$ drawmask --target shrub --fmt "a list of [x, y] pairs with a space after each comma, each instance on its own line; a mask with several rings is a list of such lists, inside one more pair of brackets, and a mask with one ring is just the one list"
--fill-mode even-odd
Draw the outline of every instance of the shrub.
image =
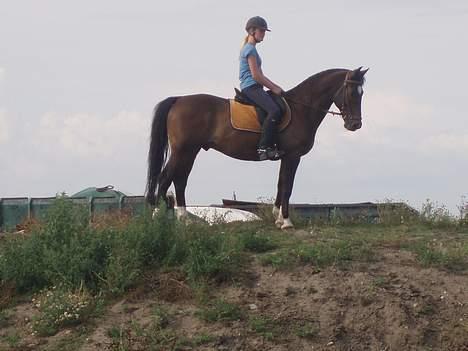
[[86, 210], [82, 207], [62, 198], [58, 198], [50, 210], [44, 225], [36, 227], [30, 235], [23, 237], [12, 237], [5, 245], [3, 254], [0, 258], [0, 276], [3, 281], [14, 282], [18, 290], [23, 291], [42, 288], [49, 285], [64, 283], [70, 286], [78, 287], [82, 281], [88, 286], [95, 286], [95, 272], [101, 272], [108, 255], [105, 243], [96, 236], [90, 227]]

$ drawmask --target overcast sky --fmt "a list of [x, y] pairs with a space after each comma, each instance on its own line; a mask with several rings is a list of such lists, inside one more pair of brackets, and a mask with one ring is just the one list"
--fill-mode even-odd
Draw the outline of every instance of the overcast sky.
[[[0, 0], [0, 197], [19, 196], [51, 196], [63, 191], [72, 194], [87, 187], [111, 184], [127, 194], [142, 195], [145, 189], [149, 128], [155, 103], [169, 96], [204, 92], [224, 97], [233, 97], [233, 87], [238, 86], [238, 54], [246, 20], [251, 16], [260, 15], [266, 18], [272, 30], [258, 47], [265, 74], [285, 89], [290, 89], [309, 76], [325, 69], [369, 67], [363, 102], [363, 127], [354, 133], [345, 130], [339, 117], [327, 117], [320, 127], [313, 150], [301, 160], [291, 201], [313, 203], [381, 201], [387, 199], [404, 200], [419, 208], [427, 198], [445, 205], [455, 211], [463, 196], [468, 194], [468, 87], [468, 2], [427, 0], [382, 2], [376, 1], [207, 1], [95, 1], [43, 1]], [[269, 199], [275, 195], [279, 162], [239, 162], [210, 149], [199, 154], [188, 183], [187, 200], [189, 204], [221, 203], [221, 198], [231, 198], [234, 190], [241, 200]]]

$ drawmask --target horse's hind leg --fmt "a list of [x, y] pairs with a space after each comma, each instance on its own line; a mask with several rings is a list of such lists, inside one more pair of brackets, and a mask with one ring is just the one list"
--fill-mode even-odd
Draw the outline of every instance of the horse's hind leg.
[[193, 149], [184, 149], [184, 152], [179, 154], [178, 162], [175, 167], [174, 178], [173, 180], [176, 194], [176, 206], [177, 204], [176, 213], [177, 217], [181, 219], [187, 216], [186, 207], [185, 195], [185, 191], [189, 175], [192, 169], [194, 161], [200, 149], [201, 148], [195, 148]]
[[159, 176], [158, 183], [158, 190], [156, 196], [156, 204], [158, 205], [161, 198], [163, 199], [166, 204], [167, 208], [169, 209], [173, 208], [174, 205], [168, 197], [167, 195], [167, 191], [171, 184], [172, 183], [177, 163], [177, 154], [172, 153], [166, 165]]

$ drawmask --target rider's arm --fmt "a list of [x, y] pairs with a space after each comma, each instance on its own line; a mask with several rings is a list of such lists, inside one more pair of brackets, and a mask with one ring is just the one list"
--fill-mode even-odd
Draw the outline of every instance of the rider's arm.
[[[269, 82], [274, 86], [276, 86], [279, 91], [276, 91], [270, 88], [275, 94], [280, 95], [283, 90], [282, 88], [277, 85], [264, 75], [263, 76], [265, 80], [266, 79]], [[263, 73], [261, 69], [262, 68], [259, 68], [262, 73], [262, 75]]]
[[247, 59], [248, 61], [249, 67], [252, 74], [253, 79], [258, 83], [266, 87], [274, 92], [274, 93], [279, 95], [281, 93], [282, 89], [277, 85], [267, 78], [263, 73], [260, 67], [258, 67], [257, 61], [255, 56], [253, 55], [249, 55]]

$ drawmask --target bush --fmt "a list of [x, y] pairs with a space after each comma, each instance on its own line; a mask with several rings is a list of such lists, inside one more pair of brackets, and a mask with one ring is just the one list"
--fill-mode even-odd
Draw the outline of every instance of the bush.
[[18, 290], [23, 291], [42, 288], [48, 285], [56, 285], [63, 283], [77, 288], [83, 280], [87, 286], [95, 287], [95, 273], [101, 272], [108, 255], [106, 243], [99, 239], [89, 226], [87, 211], [82, 207], [71, 203], [60, 197], [51, 208], [44, 225], [38, 227], [27, 237], [13, 237], [6, 243], [3, 254], [0, 258], [0, 278], [4, 281], [14, 282]]
[[0, 284], [13, 284], [17, 290], [24, 292], [37, 290], [54, 285], [64, 285], [72, 289], [78, 289], [81, 285], [94, 292], [101, 291], [114, 294], [121, 294], [138, 280], [142, 271], [156, 267], [173, 266], [182, 267], [191, 279], [203, 277], [219, 280], [226, 280], [236, 274], [241, 264], [241, 246], [238, 236], [222, 234], [223, 226], [210, 226], [199, 223], [187, 226], [179, 224], [162, 206], [154, 219], [149, 211], [143, 215], [128, 221], [125, 226], [90, 226], [86, 209], [77, 205], [64, 198], [59, 198], [52, 207], [44, 223], [27, 236], [13, 237], [6, 241], [0, 256]]

